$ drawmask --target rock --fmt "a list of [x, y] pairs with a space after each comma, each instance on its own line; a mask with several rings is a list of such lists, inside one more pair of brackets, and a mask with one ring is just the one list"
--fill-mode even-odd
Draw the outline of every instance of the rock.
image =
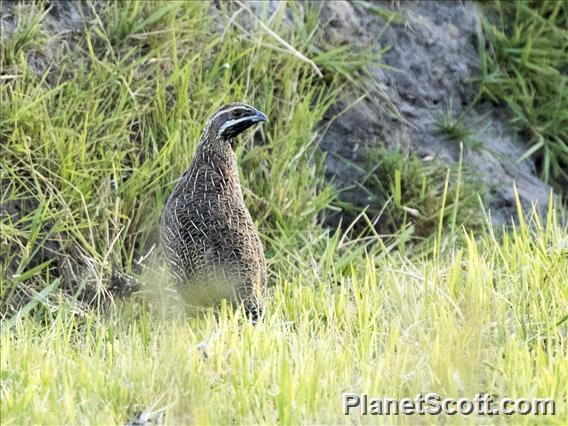
[[[523, 206], [528, 209], [535, 202], [540, 212], [546, 212], [551, 188], [537, 177], [532, 159], [517, 162], [528, 147], [528, 141], [521, 135], [517, 135], [509, 128], [507, 111], [504, 107], [487, 102], [479, 103], [472, 110], [467, 110], [478, 91], [473, 79], [480, 71], [477, 43], [477, 31], [480, 14], [474, 2], [372, 2], [351, 4], [343, 1], [325, 2], [320, 19], [329, 23], [327, 40], [330, 44], [341, 45], [348, 42], [359, 46], [373, 40], [379, 48], [391, 46], [380, 61], [395, 70], [377, 65], [372, 68], [374, 82], [379, 89], [335, 119], [322, 138], [320, 148], [327, 153], [327, 178], [334, 181], [339, 188], [352, 188], [342, 193], [342, 199], [362, 208], [369, 204], [368, 194], [354, 183], [361, 180], [363, 173], [348, 163], [364, 168], [366, 152], [370, 149], [382, 147], [389, 149], [399, 146], [414, 153], [420, 158], [435, 158], [448, 165], [455, 164], [459, 159], [459, 143], [436, 132], [436, 121], [447, 114], [450, 107], [454, 118], [461, 114], [464, 122], [473, 131], [476, 148], [464, 148], [464, 163], [468, 169], [478, 174], [489, 190], [488, 204], [494, 225], [509, 224], [516, 211], [514, 188], [515, 182]], [[349, 97], [330, 109], [323, 124], [327, 123], [354, 100]], [[405, 19], [387, 25], [386, 17], [390, 12], [401, 16]], [[396, 112], [381, 99], [380, 91], [384, 92]], [[378, 15], [376, 8], [382, 8], [386, 13]], [[374, 39], [381, 33], [381, 40]]]
[[320, 13], [320, 19], [323, 23], [326, 38], [329, 43], [336, 46], [349, 44], [353, 38], [361, 35], [360, 31], [361, 25], [353, 7], [351, 3], [344, 1], [339, 1], [332, 4], [325, 4]]

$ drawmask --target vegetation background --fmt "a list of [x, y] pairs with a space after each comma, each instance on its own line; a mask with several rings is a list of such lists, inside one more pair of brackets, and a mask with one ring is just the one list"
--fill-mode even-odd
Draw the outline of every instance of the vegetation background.
[[[568, 419], [568, 285], [568, 241], [565, 209], [553, 197], [546, 216], [521, 209], [509, 229], [494, 229], [479, 203], [478, 189], [465, 179], [461, 169], [440, 173], [398, 153], [381, 153], [383, 177], [368, 187], [386, 200], [382, 215], [389, 215], [389, 232], [375, 228], [375, 215], [360, 209], [356, 221], [335, 229], [321, 225], [329, 212], [350, 208], [338, 201], [338, 189], [324, 179], [323, 154], [316, 148], [324, 130], [317, 125], [344, 87], [365, 93], [365, 68], [374, 52], [344, 48], [320, 50], [322, 33], [318, 3], [283, 3], [273, 15], [256, 19], [247, 5], [232, 2], [82, 2], [88, 17], [78, 30], [52, 31], [52, 17], [65, 11], [53, 2], [2, 4], [0, 147], [1, 151], [1, 261], [0, 404], [2, 424], [45, 423], [123, 424], [133, 420], [172, 423], [351, 423], [378, 421], [342, 415], [341, 394], [347, 392], [401, 398], [427, 392], [458, 398], [485, 392], [496, 397], [555, 398], [556, 416], [491, 418], [497, 422], [565, 424]], [[157, 227], [162, 205], [189, 162], [204, 121], [220, 104], [244, 99], [270, 116], [270, 126], [243, 136], [237, 152], [245, 198], [265, 243], [271, 287], [265, 320], [255, 327], [227, 306], [183, 316], [159, 258]], [[568, 119], [565, 51], [568, 11], [563, 2], [488, 4], [488, 11], [501, 19], [483, 26], [489, 49], [480, 51], [483, 67], [479, 95], [509, 105], [519, 130], [536, 134], [527, 156], [538, 155], [542, 175], [561, 189], [566, 176]], [[440, 129], [463, 141], [469, 136], [452, 123], [440, 123]], [[439, 418], [381, 418], [385, 422], [439, 422]], [[485, 417], [447, 417], [446, 421], [485, 422]], [[246, 25], [235, 18], [248, 15]], [[287, 15], [295, 25], [282, 24]]]

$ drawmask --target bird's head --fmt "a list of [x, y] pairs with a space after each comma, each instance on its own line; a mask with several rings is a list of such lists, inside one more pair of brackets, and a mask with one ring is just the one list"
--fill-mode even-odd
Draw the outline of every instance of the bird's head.
[[244, 103], [230, 103], [221, 107], [211, 116], [206, 125], [204, 134], [208, 139], [212, 139], [218, 141], [233, 141], [236, 136], [255, 124], [261, 122], [268, 122], [268, 118], [265, 114], [250, 106]]

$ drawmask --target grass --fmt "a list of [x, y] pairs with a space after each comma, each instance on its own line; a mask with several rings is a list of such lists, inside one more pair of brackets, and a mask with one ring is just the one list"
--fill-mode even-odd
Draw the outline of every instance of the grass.
[[[511, 123], [519, 131], [524, 131], [532, 144], [522, 158], [533, 156], [538, 159], [543, 179], [561, 188], [568, 180], [568, 91], [568, 7], [565, 2], [551, 0], [536, 2], [523, 0], [515, 2], [492, 2], [489, 15], [494, 19], [482, 19], [482, 29], [479, 33], [482, 47], [480, 51], [482, 69], [481, 82], [481, 94], [494, 101], [506, 103], [512, 113]], [[485, 42], [489, 43], [489, 49], [485, 49]]]
[[[390, 150], [380, 149], [369, 150], [365, 167], [358, 170], [365, 175], [359, 185], [367, 194], [369, 205], [365, 212], [381, 233], [400, 237], [401, 229], [408, 238], [432, 247], [432, 237], [438, 228], [440, 215], [444, 217], [443, 229], [451, 234], [455, 234], [455, 229], [464, 226], [470, 229], [478, 228], [484, 223], [482, 206], [486, 196], [486, 191], [480, 180], [464, 168], [461, 159], [456, 166], [448, 167], [436, 159], [421, 160], [415, 155], [399, 148]], [[368, 229], [368, 223], [362, 222], [363, 229]]]
[[34, 5], [30, 6], [17, 5], [18, 13], [19, 17], [15, 31], [8, 38], [6, 35], [7, 31], [4, 31], [4, 22], [0, 36], [0, 52], [3, 59], [3, 65], [11, 65], [19, 61], [25, 60], [25, 56], [29, 54], [33, 50], [41, 48], [46, 41], [41, 28], [41, 23], [48, 11], [42, 12]]
[[[566, 404], [568, 384], [566, 333], [567, 292], [564, 279], [568, 272], [566, 228], [559, 225], [552, 210], [546, 224], [523, 224], [500, 242], [491, 230], [479, 238], [464, 232], [465, 246], [445, 249], [443, 256], [420, 261], [401, 258], [398, 252], [376, 250], [361, 256], [351, 250], [349, 241], [338, 242], [333, 236], [324, 240], [325, 254], [303, 255], [304, 267], [315, 261], [316, 267], [279, 275], [271, 292], [264, 322], [256, 327], [243, 320], [243, 312], [222, 308], [217, 318], [211, 312], [197, 317], [160, 319], [142, 304], [131, 301], [102, 316], [91, 313], [80, 319], [61, 310], [48, 316], [46, 326], [21, 319], [1, 329], [2, 420], [4, 424], [43, 423], [123, 424], [143, 410], [156, 417], [163, 408], [164, 424], [275, 423], [335, 423], [360, 422], [361, 417], [344, 418], [340, 404], [342, 392], [363, 392], [377, 396], [403, 397], [431, 391], [443, 396], [470, 397], [481, 391], [502, 397], [552, 397], [558, 402], [556, 417], [516, 416], [492, 420], [531, 424], [538, 420], [562, 425], [568, 415]], [[378, 419], [383, 422], [416, 423], [417, 417]], [[438, 420], [420, 417], [420, 422]], [[461, 420], [484, 422], [483, 418]]]
[[[476, 138], [476, 132], [464, 120], [465, 114], [469, 109], [462, 111], [459, 115], [455, 116], [452, 106], [452, 99], [450, 99], [445, 114], [439, 115], [434, 123], [435, 127], [433, 134], [444, 137], [451, 141], [458, 143], [463, 143], [464, 146], [473, 150], [480, 150], [484, 144]], [[480, 119], [478, 122], [471, 124], [477, 125], [484, 119]], [[473, 106], [473, 102], [470, 106]]]
[[[74, 33], [68, 50], [52, 49], [65, 34], [49, 34], [42, 25], [49, 16], [49, 4], [39, 2], [35, 7], [10, 9], [18, 30], [3, 35], [0, 129], [1, 170], [0, 411], [2, 424], [49, 423], [123, 424], [137, 416], [168, 424], [268, 423], [437, 422], [437, 417], [363, 419], [342, 416], [341, 393], [365, 391], [373, 396], [408, 397], [427, 392], [458, 398], [486, 391], [496, 397], [553, 397], [557, 403], [556, 417], [498, 417], [495, 421], [564, 423], [568, 416], [567, 317], [568, 231], [563, 211], [551, 205], [547, 219], [521, 215], [512, 231], [494, 230], [484, 217], [472, 229], [469, 219], [477, 199], [461, 164], [455, 171], [426, 166], [400, 152], [381, 154], [381, 177], [371, 170], [367, 184], [371, 196], [391, 198], [386, 208], [397, 218], [385, 237], [372, 225], [379, 211], [359, 212], [360, 231], [323, 228], [320, 217], [337, 202], [337, 191], [323, 180], [323, 156], [318, 150], [317, 124], [345, 85], [365, 91], [365, 65], [381, 56], [363, 50], [326, 48], [316, 2], [302, 10], [297, 4], [281, 5], [271, 15], [261, 10], [262, 22], [223, 3], [215, 14], [202, 2], [84, 3], [90, 18]], [[265, 318], [257, 327], [247, 323], [241, 311], [224, 307], [194, 315], [181, 315], [168, 288], [157, 245], [157, 223], [167, 195], [188, 164], [205, 120], [220, 104], [243, 99], [268, 114], [270, 125], [244, 135], [237, 151], [245, 200], [260, 231], [269, 264], [270, 295]], [[25, 53], [49, 56], [53, 66], [38, 71]], [[137, 293], [121, 298], [131, 277], [140, 284]], [[486, 418], [446, 418], [450, 420], [484, 422]]]

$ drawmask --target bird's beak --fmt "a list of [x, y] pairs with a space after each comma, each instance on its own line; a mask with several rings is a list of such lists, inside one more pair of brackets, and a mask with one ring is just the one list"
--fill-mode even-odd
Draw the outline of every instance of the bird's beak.
[[269, 120], [268, 118], [263, 112], [256, 110], [256, 113], [254, 117], [254, 121], [257, 122], [269, 122]]

